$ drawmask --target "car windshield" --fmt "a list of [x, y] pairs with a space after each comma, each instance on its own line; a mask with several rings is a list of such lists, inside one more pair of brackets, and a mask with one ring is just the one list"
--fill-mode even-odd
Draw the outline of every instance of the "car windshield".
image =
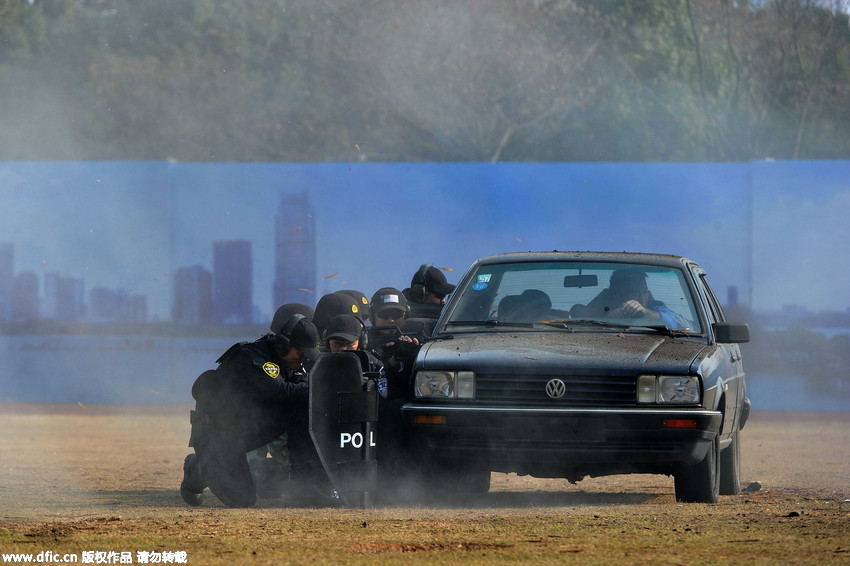
[[455, 290], [456, 299], [446, 323], [448, 327], [468, 325], [496, 328], [546, 327], [573, 330], [580, 327], [597, 328], [606, 327], [702, 333], [701, 325], [682, 269], [638, 264], [571, 262], [530, 262], [480, 265], [464, 288]]

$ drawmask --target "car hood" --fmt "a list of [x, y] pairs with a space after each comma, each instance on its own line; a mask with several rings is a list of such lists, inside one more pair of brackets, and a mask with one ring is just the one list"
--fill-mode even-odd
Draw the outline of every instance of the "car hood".
[[468, 335], [455, 335], [450, 338], [431, 341], [420, 351], [416, 366], [426, 369], [467, 369], [482, 373], [550, 373], [597, 372], [633, 374], [637, 371], [687, 373], [706, 348], [705, 342], [689, 339], [681, 339], [655, 334], [621, 333], [570, 333], [566, 332], [524, 333], [499, 333]]

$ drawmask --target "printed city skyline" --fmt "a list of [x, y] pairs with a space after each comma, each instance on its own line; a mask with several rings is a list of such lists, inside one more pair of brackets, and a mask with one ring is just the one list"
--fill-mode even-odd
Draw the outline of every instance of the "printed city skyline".
[[[0, 322], [26, 322], [40, 319], [67, 322], [98, 322], [147, 323], [147, 296], [131, 295], [126, 290], [95, 287], [87, 291], [85, 280], [61, 276], [57, 273], [44, 273], [42, 285], [34, 272], [14, 273], [14, 243], [0, 243]], [[212, 270], [200, 265], [178, 267], [173, 278], [174, 286], [170, 321], [182, 325], [234, 324], [245, 325], [268, 320], [255, 312], [252, 287], [253, 259], [252, 241], [244, 240], [217, 240], [212, 243], [213, 255]], [[274, 217], [275, 257], [274, 305], [292, 302], [312, 303], [311, 290], [315, 285], [315, 216], [306, 193], [282, 196]]]
[[492, 253], [556, 249], [649, 251], [685, 255], [700, 262], [723, 297], [734, 286], [741, 302], [757, 309], [781, 309], [789, 304], [817, 310], [845, 311], [850, 306], [848, 244], [850, 237], [845, 219], [850, 213], [850, 162], [769, 162], [728, 164], [207, 164], [96, 162], [92, 163], [0, 163], [0, 194], [8, 205], [0, 232], [0, 242], [14, 243], [14, 274], [32, 273], [42, 281], [48, 272], [84, 282], [87, 290], [99, 287], [146, 297], [147, 318], [170, 321], [175, 304], [174, 281], [179, 269], [196, 265], [212, 270], [214, 241], [247, 241], [252, 247], [251, 285], [254, 304], [269, 318], [276, 305], [275, 275], [277, 267], [276, 216], [282, 197], [307, 194], [315, 233], [315, 288], [306, 288], [314, 303], [324, 292], [353, 287], [369, 295], [385, 284], [403, 288], [422, 262], [442, 266], [453, 283], [475, 258]]

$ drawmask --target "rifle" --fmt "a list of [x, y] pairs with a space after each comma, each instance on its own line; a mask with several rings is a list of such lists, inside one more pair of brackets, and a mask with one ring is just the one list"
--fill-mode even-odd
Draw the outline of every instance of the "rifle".
[[[408, 363], [412, 362], [421, 345], [429, 339], [436, 321], [432, 319], [410, 319], [405, 322], [403, 329], [395, 325], [377, 326], [367, 327], [368, 349], [381, 359], [385, 361], [388, 357], [395, 356], [398, 360]], [[418, 344], [399, 339], [403, 336], [407, 336], [416, 340]]]

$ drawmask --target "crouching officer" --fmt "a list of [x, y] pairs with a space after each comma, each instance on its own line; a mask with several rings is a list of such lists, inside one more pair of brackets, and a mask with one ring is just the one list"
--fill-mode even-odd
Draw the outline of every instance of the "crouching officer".
[[378, 468], [381, 496], [388, 501], [396, 501], [402, 499], [409, 485], [408, 476], [414, 470], [409, 451], [408, 432], [402, 417], [401, 408], [406, 400], [414, 361], [421, 346], [420, 338], [402, 333], [410, 309], [402, 292], [392, 287], [383, 287], [374, 294], [371, 301], [370, 318], [372, 324], [369, 337], [369, 350], [384, 363], [382, 377], [379, 381], [379, 416], [377, 430], [379, 445], [377, 450]]
[[286, 378], [301, 370], [304, 362], [317, 360], [319, 340], [315, 326], [302, 314], [293, 314], [277, 333], [267, 335], [254, 342], [235, 344], [217, 360], [219, 366], [200, 375], [193, 385], [192, 394], [196, 401], [196, 409], [191, 412], [192, 430], [190, 444], [196, 452], [187, 456], [184, 463], [184, 477], [179, 491], [186, 504], [197, 506], [202, 503], [204, 487], [208, 487], [228, 507], [254, 506], [257, 497], [256, 488], [246, 457], [247, 453], [287, 433], [291, 457], [303, 472], [302, 477], [327, 482], [310, 437], [308, 427], [308, 386]]

